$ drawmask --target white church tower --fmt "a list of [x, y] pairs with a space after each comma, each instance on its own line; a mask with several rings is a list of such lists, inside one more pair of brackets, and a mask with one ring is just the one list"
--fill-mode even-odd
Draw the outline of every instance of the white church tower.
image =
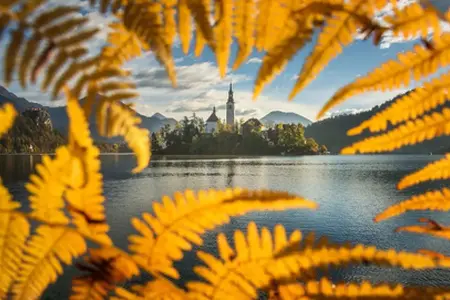
[[228, 94], [228, 100], [226, 106], [226, 124], [232, 127], [234, 126], [235, 118], [234, 98], [233, 97], [232, 83], [230, 83], [230, 86]]

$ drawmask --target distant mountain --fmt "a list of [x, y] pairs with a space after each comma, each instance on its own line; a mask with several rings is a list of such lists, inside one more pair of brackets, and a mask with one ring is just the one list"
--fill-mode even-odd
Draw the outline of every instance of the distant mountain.
[[312, 121], [298, 114], [290, 112], [273, 111], [268, 114], [259, 120], [264, 124], [266, 125], [279, 124], [288, 124], [293, 123], [297, 124], [300, 123], [305, 127], [313, 123], [312, 122]]
[[[65, 106], [53, 107], [44, 106], [38, 103], [31, 102], [24, 98], [19, 97], [9, 91], [0, 85], [0, 104], [8, 102], [12, 103], [19, 112], [22, 112], [31, 107], [45, 108], [49, 113], [53, 124], [53, 128], [64, 134], [67, 132], [68, 120]], [[141, 126], [153, 132], [159, 130], [167, 124], [173, 127], [177, 122], [175, 119], [166, 117], [159, 113], [155, 113], [153, 116], [149, 117], [136, 113], [142, 120]], [[90, 125], [93, 136], [95, 140], [117, 142], [117, 139], [108, 140], [101, 137], [96, 133], [94, 119], [91, 117]]]
[[[305, 128], [305, 137], [312, 137], [317, 143], [325, 145], [332, 154], [339, 153], [341, 149], [357, 141], [373, 135], [366, 131], [360, 135], [354, 136], [347, 136], [347, 132], [348, 130], [357, 126], [363, 121], [368, 119], [382, 110], [392, 103], [398, 98], [405, 94], [402, 94], [380, 105], [375, 106], [370, 110], [354, 114], [346, 115], [339, 115], [316, 122]], [[427, 154], [431, 152], [435, 154], [444, 153], [450, 151], [450, 137], [444, 136], [417, 145], [405, 147], [394, 152], [394, 153], [409, 154]]]

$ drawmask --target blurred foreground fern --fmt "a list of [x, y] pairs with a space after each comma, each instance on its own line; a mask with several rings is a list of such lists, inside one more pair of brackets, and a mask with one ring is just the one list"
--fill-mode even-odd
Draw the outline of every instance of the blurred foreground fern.
[[[79, 14], [81, 7], [62, 4], [47, 6], [47, 0], [1, 0], [0, 5], [0, 37], [6, 45], [3, 68], [3, 82], [8, 85], [17, 77], [24, 88], [39, 81], [43, 92], [51, 88], [54, 99], [64, 92], [69, 120], [68, 144], [57, 149], [54, 157], [44, 156], [26, 187], [30, 194], [30, 213], [18, 211], [19, 205], [0, 182], [0, 298], [35, 299], [64, 272], [62, 264], [70, 265], [83, 254], [83, 261], [75, 264], [85, 274], [73, 279], [72, 299], [102, 299], [114, 292], [114, 299], [253, 299], [263, 290], [273, 299], [371, 298], [450, 299], [449, 290], [444, 288], [417, 288], [368, 283], [332, 283], [329, 278], [317, 276], [316, 269], [358, 263], [417, 270], [450, 266], [450, 258], [430, 250], [411, 253], [382, 250], [369, 246], [336, 245], [310, 235], [304, 238], [298, 230], [287, 236], [283, 226], [277, 224], [273, 234], [266, 228], [258, 229], [255, 223], [249, 223], [246, 234], [238, 230], [234, 234], [234, 247], [222, 233], [217, 238], [219, 258], [199, 250], [196, 254], [204, 264], [193, 269], [204, 281], [187, 282], [185, 290], [169, 280], [180, 276], [173, 264], [195, 245], [202, 246], [202, 233], [228, 222], [233, 217], [257, 210], [280, 210], [296, 208], [316, 209], [314, 202], [284, 192], [231, 189], [220, 191], [186, 191], [153, 203], [153, 213], [142, 213], [142, 219], [132, 218], [132, 224], [139, 234], [130, 236], [130, 253], [115, 247], [108, 234], [109, 227], [104, 210], [103, 181], [100, 171], [99, 150], [94, 146], [87, 122], [93, 113], [99, 134], [107, 137], [122, 136], [137, 156], [136, 173], [146, 168], [150, 159], [149, 131], [139, 127], [140, 121], [128, 100], [137, 96], [130, 74], [122, 65], [150, 50], [165, 68], [172, 83], [177, 85], [172, 48], [177, 32], [184, 52], [189, 53], [192, 19], [195, 35], [195, 54], [199, 56], [206, 45], [215, 53], [220, 75], [226, 75], [233, 37], [239, 48], [233, 68], [238, 68], [255, 49], [266, 52], [254, 86], [255, 98], [263, 88], [318, 31], [317, 43], [301, 70], [290, 96], [292, 98], [312, 81], [329, 62], [358, 36], [371, 37], [377, 46], [387, 33], [397, 37], [421, 38], [421, 44], [340, 89], [319, 112], [319, 116], [350, 97], [367, 91], [395, 89], [432, 75], [450, 63], [450, 35], [442, 32], [442, 24], [449, 21], [450, 14], [439, 11], [427, 1], [420, 1], [401, 6], [396, 0], [181, 0], [89, 1], [101, 13], [113, 16], [107, 40], [99, 54], [91, 56], [85, 43], [93, 40], [98, 30], [88, 26], [88, 18]], [[344, 148], [343, 153], [388, 151], [450, 133], [450, 112], [439, 107], [447, 101], [449, 74], [443, 74], [402, 97], [383, 111], [351, 130], [348, 134], [358, 134], [367, 129], [373, 132], [385, 131], [390, 124], [394, 128]], [[450, 201], [448, 188], [414, 197], [387, 209], [375, 218], [377, 222], [411, 210], [430, 209], [448, 211]], [[446, 157], [404, 178], [398, 185], [402, 189], [425, 181], [450, 178], [450, 159]], [[403, 227], [397, 230], [429, 234], [449, 240], [450, 229], [430, 219], [420, 219], [423, 224]], [[0, 136], [9, 130], [17, 114], [12, 105], [7, 104], [0, 108]], [[127, 289], [117, 286], [142, 272], [151, 273], [153, 280]], [[380, 15], [381, 10], [389, 5], [394, 8], [392, 15]], [[98, 246], [88, 250], [87, 241]], [[31, 220], [39, 225], [31, 227]]]

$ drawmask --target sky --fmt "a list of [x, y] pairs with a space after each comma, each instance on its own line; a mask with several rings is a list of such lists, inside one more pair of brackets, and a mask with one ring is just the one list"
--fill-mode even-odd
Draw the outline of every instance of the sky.
[[[169, 117], [179, 119], [185, 116], [190, 116], [194, 113], [198, 116], [206, 118], [211, 114], [212, 108], [216, 107], [218, 117], [224, 119], [229, 83], [233, 82], [236, 118], [262, 117], [273, 110], [294, 112], [313, 120], [321, 107], [340, 87], [351, 82], [358, 77], [365, 74], [387, 60], [396, 58], [396, 53], [410, 49], [414, 43], [387, 36], [378, 48], [369, 41], [356, 41], [328, 65], [318, 77], [292, 101], [288, 101], [288, 95], [294, 84], [305, 59], [312, 49], [315, 40], [295, 56], [284, 70], [270, 83], [265, 88], [256, 101], [252, 101], [252, 91], [255, 78], [262, 61], [263, 53], [253, 52], [249, 60], [234, 72], [229, 69], [225, 78], [220, 78], [213, 53], [205, 47], [201, 57], [193, 56], [194, 38], [188, 56], [182, 53], [179, 41], [175, 43], [173, 50], [177, 74], [178, 88], [172, 87], [163, 68], [155, 60], [151, 52], [146, 53], [141, 57], [127, 63], [126, 67], [131, 69], [141, 97], [135, 101], [135, 108], [139, 113], [149, 116], [157, 112]], [[361, 111], [382, 103], [407, 90], [406, 88], [388, 92], [366, 93], [355, 97], [331, 111], [328, 116], [344, 112], [349, 113]], [[91, 25], [101, 28], [99, 33], [88, 47], [94, 54], [105, 41], [108, 23], [112, 21], [112, 17], [106, 17], [89, 7], [88, 1], [64, 0], [65, 4], [77, 4], [82, 6], [81, 14], [89, 16]], [[65, 105], [64, 100], [52, 101], [50, 95], [39, 90], [39, 84], [28, 86], [26, 90], [21, 89], [16, 79], [8, 88], [13, 93], [30, 101], [52, 106]], [[229, 66], [232, 65], [238, 46], [233, 43]], [[61, 1], [59, 0], [50, 0], [43, 10]], [[0, 48], [2, 54], [7, 43], [2, 41]], [[450, 0], [435, 0], [441, 3], [445, 2], [445, 8]], [[4, 63], [2, 57], [0, 64]]]

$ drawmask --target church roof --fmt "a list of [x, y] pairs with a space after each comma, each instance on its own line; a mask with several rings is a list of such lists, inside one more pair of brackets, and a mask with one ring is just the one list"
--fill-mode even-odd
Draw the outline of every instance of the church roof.
[[216, 116], [215, 111], [215, 107], [212, 113], [209, 117], [206, 122], [216, 122], [220, 119]]

